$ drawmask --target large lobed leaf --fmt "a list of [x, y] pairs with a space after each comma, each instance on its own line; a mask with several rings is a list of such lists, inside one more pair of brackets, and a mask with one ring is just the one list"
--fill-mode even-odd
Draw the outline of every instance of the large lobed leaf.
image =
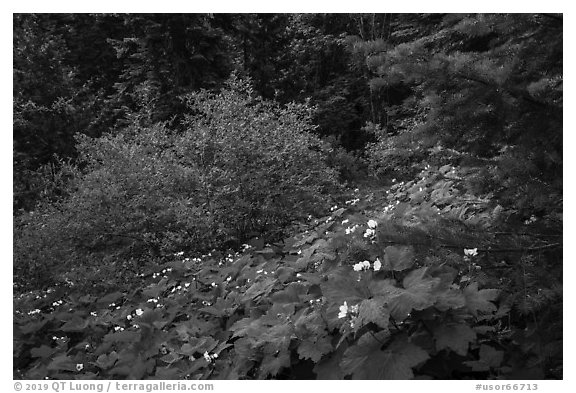
[[385, 248], [384, 262], [381, 268], [384, 270], [401, 271], [412, 267], [415, 261], [414, 258], [414, 251], [412, 247], [408, 246], [399, 247], [397, 246], [389, 246]]
[[350, 347], [345, 353], [340, 365], [345, 374], [352, 374], [354, 379], [382, 379], [399, 380], [412, 379], [414, 376], [412, 369], [418, 365], [426, 361], [429, 357], [428, 353], [419, 347], [411, 343], [406, 336], [397, 337], [383, 351], [381, 348], [388, 336], [388, 332], [381, 332], [374, 334], [369, 332], [363, 335], [354, 346]]

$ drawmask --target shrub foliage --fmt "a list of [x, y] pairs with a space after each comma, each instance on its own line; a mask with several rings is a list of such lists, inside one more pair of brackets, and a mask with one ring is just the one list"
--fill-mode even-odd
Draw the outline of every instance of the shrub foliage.
[[305, 106], [293, 105], [281, 107], [254, 97], [250, 83], [232, 77], [224, 91], [217, 94], [203, 91], [185, 96], [190, 111], [180, 132], [172, 130], [162, 123], [144, 127], [136, 121], [117, 135], [108, 134], [98, 138], [79, 136], [78, 143], [83, 169], [69, 184], [69, 195], [54, 206], [20, 217], [17, 224], [16, 249], [16, 268], [29, 272], [43, 266], [76, 264], [76, 258], [149, 253], [156, 255], [180, 249], [199, 251], [224, 246], [238, 245], [252, 237], [276, 238], [293, 222], [319, 212], [326, 207], [325, 192], [336, 190], [336, 173], [325, 165], [320, 141], [311, 134], [310, 111]]

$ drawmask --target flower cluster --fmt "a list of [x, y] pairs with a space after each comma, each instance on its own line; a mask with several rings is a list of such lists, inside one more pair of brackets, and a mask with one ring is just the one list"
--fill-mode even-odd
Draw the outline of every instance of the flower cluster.
[[358, 263], [353, 266], [353, 270], [356, 271], [368, 270], [370, 267], [370, 262], [368, 261], [364, 261]]
[[214, 362], [217, 357], [218, 359], [218, 354], [214, 353], [213, 355], [210, 355], [206, 350], [203, 355], [205, 359], [208, 363], [210, 363]]
[[476, 256], [478, 255], [477, 250], [477, 248], [472, 248], [474, 249], [464, 249], [464, 255], [467, 256]]
[[359, 306], [357, 305], [352, 306], [348, 306], [346, 301], [345, 300], [343, 305], [339, 307], [339, 312], [338, 317], [339, 319], [344, 318], [349, 314], [357, 314]]
[[369, 228], [367, 228], [363, 236], [367, 238], [367, 237], [371, 237], [375, 236], [376, 232], [375, 229], [376, 229], [378, 224], [377, 223], [375, 220], [370, 219], [367, 224]]
[[[356, 271], [369, 270], [371, 265], [369, 261], [363, 261], [353, 265], [353, 270]], [[382, 266], [381, 262], [378, 257], [374, 262], [373, 267], [374, 271], [378, 271], [380, 270]]]
[[355, 232], [355, 230], [360, 226], [357, 224], [351, 227], [346, 228], [345, 231], [346, 234], [350, 234], [354, 232]]

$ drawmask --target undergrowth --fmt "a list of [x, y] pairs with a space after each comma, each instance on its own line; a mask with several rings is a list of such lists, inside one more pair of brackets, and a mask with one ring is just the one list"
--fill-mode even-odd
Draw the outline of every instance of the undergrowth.
[[70, 277], [68, 286], [16, 294], [14, 302], [14, 378], [35, 379], [408, 379], [525, 379], [562, 378], [562, 315], [561, 238], [542, 237], [534, 230], [538, 219], [528, 220], [512, 234], [504, 230], [510, 213], [487, 195], [472, 195], [459, 168], [425, 166], [416, 179], [408, 183], [396, 182], [388, 191], [364, 193], [357, 190], [340, 206], [333, 206], [328, 215], [301, 223], [297, 234], [273, 245], [256, 238], [236, 251], [191, 255], [181, 252], [161, 257], [148, 264], [124, 262], [114, 274], [121, 274], [125, 282], [104, 294]]

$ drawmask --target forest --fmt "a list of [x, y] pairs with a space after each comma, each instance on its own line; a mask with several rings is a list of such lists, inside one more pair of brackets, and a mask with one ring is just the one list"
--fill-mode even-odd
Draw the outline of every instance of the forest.
[[208, 380], [319, 379], [550, 380], [563, 378], [563, 14], [217, 14], [13, 14], [13, 378], [31, 380], [64, 379]]

